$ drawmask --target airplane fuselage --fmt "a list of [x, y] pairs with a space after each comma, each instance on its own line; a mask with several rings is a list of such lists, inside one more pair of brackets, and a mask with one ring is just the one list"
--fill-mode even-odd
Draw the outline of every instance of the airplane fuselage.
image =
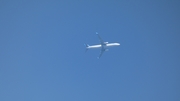
[[119, 46], [121, 44], [119, 43], [114, 43], [104, 42], [98, 33], [96, 32], [97, 37], [98, 36], [100, 43], [101, 44], [95, 45], [91, 45], [91, 46], [87, 44], [83, 44], [86, 46], [86, 51], [85, 52], [89, 49], [101, 49], [100, 52], [100, 54], [98, 58], [97, 56], [98, 60], [106, 50], [107, 52], [109, 47]]
[[92, 49], [103, 48], [101, 47], [106, 48], [117, 46], [121, 45], [119, 44], [121, 43], [108, 43], [106, 44], [101, 44], [88, 46], [87, 49]]

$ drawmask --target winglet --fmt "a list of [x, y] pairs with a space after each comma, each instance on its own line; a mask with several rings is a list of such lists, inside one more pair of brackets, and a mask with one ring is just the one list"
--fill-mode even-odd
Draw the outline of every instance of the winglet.
[[98, 34], [98, 32], [95, 33]]

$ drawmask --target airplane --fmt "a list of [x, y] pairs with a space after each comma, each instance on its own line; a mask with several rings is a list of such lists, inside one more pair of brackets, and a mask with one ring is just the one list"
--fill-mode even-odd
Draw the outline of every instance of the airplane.
[[87, 44], [85, 44], [86, 48], [86, 52], [88, 49], [96, 49], [100, 48], [101, 49], [100, 54], [97, 58], [99, 59], [105, 51], [109, 51], [108, 50], [107, 48], [111, 47], [118, 46], [121, 44], [119, 43], [114, 43], [104, 42], [103, 40], [97, 32], [96, 33], [97, 37], [98, 36], [100, 43], [101, 44], [95, 45], [91, 45], [91, 46]]

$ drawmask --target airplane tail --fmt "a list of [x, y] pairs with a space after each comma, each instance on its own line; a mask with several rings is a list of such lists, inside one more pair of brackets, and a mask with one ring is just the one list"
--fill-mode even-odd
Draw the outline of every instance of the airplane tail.
[[87, 44], [83, 44], [87, 47], [86, 48], [90, 46]]
[[86, 51], [87, 53], [88, 49], [87, 47], [89, 47], [89, 45], [88, 44], [84, 44], [86, 48], [85, 53]]

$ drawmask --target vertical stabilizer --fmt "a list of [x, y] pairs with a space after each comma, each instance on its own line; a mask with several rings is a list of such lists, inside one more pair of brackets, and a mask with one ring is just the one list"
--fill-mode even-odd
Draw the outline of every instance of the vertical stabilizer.
[[85, 52], [89, 51], [88, 50], [89, 45], [88, 44], [84, 44], [86, 48]]
[[90, 46], [87, 44], [83, 44], [87, 47], [86, 48]]

